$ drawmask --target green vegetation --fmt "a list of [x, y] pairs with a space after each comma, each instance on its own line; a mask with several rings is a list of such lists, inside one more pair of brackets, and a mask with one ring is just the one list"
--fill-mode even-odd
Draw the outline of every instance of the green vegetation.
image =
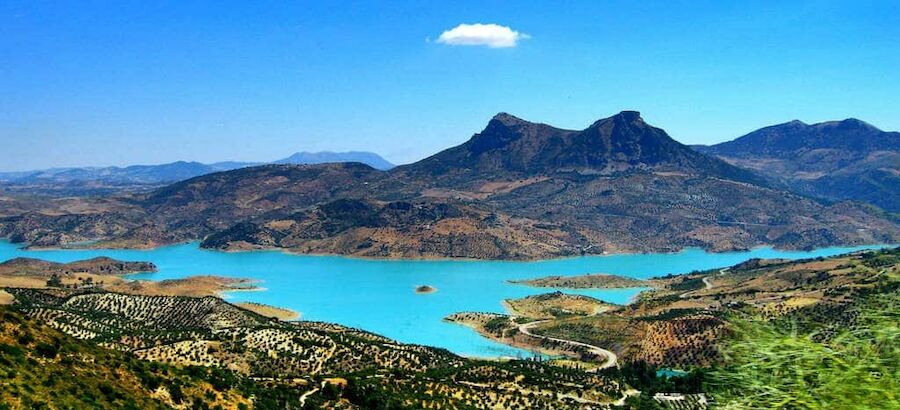
[[484, 330], [493, 334], [500, 335], [511, 326], [509, 317], [505, 316], [498, 316], [487, 321], [483, 326]]
[[644, 316], [636, 318], [636, 320], [651, 321], [665, 321], [688, 316], [694, 315], [700, 313], [705, 313], [702, 309], [691, 308], [687, 309], [677, 308], [671, 308], [673, 309], [666, 310], [660, 313], [654, 315]]
[[[56, 403], [50, 408], [82, 407], [127, 408], [133, 400], [138, 408], [176, 407], [181, 408], [241, 408], [240, 404], [256, 409], [311, 408], [461, 408], [577, 409], [585, 403], [605, 404], [620, 396], [620, 386], [603, 375], [531, 361], [498, 362], [467, 360], [440, 349], [398, 343], [364, 331], [321, 322], [284, 322], [264, 317], [212, 297], [138, 296], [91, 290], [7, 288], [17, 298], [13, 308], [44, 324], [42, 329], [94, 350], [83, 357], [105, 354], [112, 358], [101, 361], [107, 371], [132, 374], [121, 379], [137, 388], [119, 395], [115, 382], [102, 389], [117, 397], [97, 405]], [[69, 353], [53, 340], [35, 336], [38, 332], [28, 332], [18, 336], [20, 343], [0, 350], [14, 355], [31, 354], [37, 361], [59, 360]], [[32, 408], [42, 395], [14, 392], [29, 399], [17, 408]], [[120, 362], [134, 366], [123, 370]], [[131, 401], [119, 401], [119, 397], [132, 397]], [[119, 381], [111, 374], [107, 380]]]
[[715, 370], [709, 376], [709, 382], [723, 408], [812, 409], [837, 409], [900, 408], [900, 305], [900, 299], [895, 287], [893, 292], [879, 294], [869, 298], [859, 307], [855, 325], [842, 331], [825, 341], [817, 341], [816, 332], [797, 332], [795, 328], [755, 319], [734, 322], [739, 337], [725, 348], [726, 365]]
[[[226, 400], [238, 403], [247, 401], [233, 387], [214, 383], [216, 379], [205, 369], [198, 371], [137, 360], [133, 356], [116, 351], [104, 349], [68, 336], [28, 318], [20, 313], [5, 307], [0, 307], [0, 398], [1, 408], [41, 409], [50, 408], [146, 409], [169, 408], [175, 405], [189, 405], [195, 408], [212, 408]], [[267, 391], [252, 392], [269, 398]]]
[[[641, 392], [625, 400], [630, 409], [704, 409], [710, 407], [734, 409], [841, 409], [900, 408], [900, 304], [900, 248], [795, 261], [753, 260], [731, 267], [655, 279], [656, 289], [642, 293], [634, 304], [596, 314], [548, 319], [531, 329], [534, 334], [606, 347], [618, 354], [619, 368], [604, 369], [599, 373]], [[501, 332], [507, 318], [482, 315], [480, 321], [463, 314], [459, 318], [489, 335]], [[514, 341], [544, 348], [541, 340], [519, 338]], [[688, 371], [673, 378], [671, 369]], [[532, 297], [536, 303], [545, 299]]]

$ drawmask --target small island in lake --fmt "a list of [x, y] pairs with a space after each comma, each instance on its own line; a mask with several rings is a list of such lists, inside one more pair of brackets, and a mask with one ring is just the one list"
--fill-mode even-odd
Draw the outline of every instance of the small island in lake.
[[415, 292], [418, 294], [428, 294], [433, 293], [437, 291], [437, 288], [427, 285], [420, 285], [415, 288]]

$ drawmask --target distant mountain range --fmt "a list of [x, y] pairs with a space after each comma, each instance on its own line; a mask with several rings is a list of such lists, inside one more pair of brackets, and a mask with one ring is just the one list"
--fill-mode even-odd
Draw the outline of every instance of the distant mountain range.
[[[263, 163], [239, 162], [230, 161], [207, 164], [192, 162], [179, 161], [171, 163], [156, 165], [138, 165], [123, 167], [100, 167], [58, 168], [25, 172], [0, 173], [0, 183], [38, 188], [43, 187], [48, 190], [57, 189], [96, 191], [104, 188], [114, 190], [118, 187], [147, 185], [154, 186], [180, 181], [207, 174], [265, 164]], [[272, 162], [279, 164], [316, 164], [332, 162], [360, 162], [381, 170], [391, 169], [394, 165], [373, 152], [298, 152], [286, 158]]]
[[851, 203], [828, 205], [785, 190], [780, 182], [697, 151], [670, 138], [665, 131], [647, 124], [638, 112], [625, 111], [579, 130], [566, 130], [500, 113], [470, 140], [415, 163], [382, 171], [360, 163], [336, 163], [320, 165], [268, 165], [244, 168], [192, 178], [146, 193], [104, 200], [100, 205], [59, 206], [48, 212], [36, 211], [0, 219], [0, 236], [35, 246], [61, 246], [86, 242], [95, 247], [144, 247], [199, 239], [205, 248], [232, 249], [282, 248], [297, 252], [342, 254], [372, 257], [459, 257], [489, 259], [532, 259], [586, 254], [674, 251], [693, 246], [721, 252], [768, 245], [791, 249], [870, 243], [896, 243], [900, 238], [900, 228], [893, 218], [869, 207]]
[[333, 152], [325, 151], [323, 152], [298, 152], [284, 159], [273, 162], [276, 164], [316, 164], [346, 162], [357, 162], [365, 164], [379, 170], [387, 170], [396, 166], [377, 154], [370, 152], [360, 152], [356, 151], [342, 152]]
[[800, 193], [834, 201], [849, 200], [859, 200], [871, 203], [891, 212], [900, 212], [900, 133], [883, 131], [865, 122], [853, 118], [840, 121], [832, 121], [809, 125], [797, 120], [761, 129], [731, 141], [709, 146], [694, 146], [698, 151], [717, 156], [735, 165], [752, 170], [781, 182]]

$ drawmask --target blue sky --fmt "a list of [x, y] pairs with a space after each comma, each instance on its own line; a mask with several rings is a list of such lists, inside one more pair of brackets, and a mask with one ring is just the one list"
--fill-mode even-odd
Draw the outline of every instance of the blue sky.
[[[900, 1], [739, 2], [665, 1], [503, 2], [499, 1], [367, 2], [226, 2], [0, 1], [0, 170], [20, 170], [55, 166], [159, 163], [177, 160], [272, 160], [300, 150], [371, 150], [397, 163], [410, 162], [466, 140], [499, 111], [567, 128], [583, 128], [595, 120], [626, 109], [641, 110], [645, 119], [684, 143], [712, 143], [731, 139], [757, 128], [794, 119], [810, 122], [856, 117], [888, 130], [900, 130]], [[438, 41], [442, 33], [464, 23], [498, 24], [528, 36], [510, 47], [465, 46]]]

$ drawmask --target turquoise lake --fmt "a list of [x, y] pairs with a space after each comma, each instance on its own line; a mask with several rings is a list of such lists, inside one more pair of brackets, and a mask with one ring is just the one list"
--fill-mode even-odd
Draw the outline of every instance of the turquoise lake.
[[[461, 311], [504, 312], [501, 301], [551, 291], [506, 283], [507, 280], [539, 277], [549, 275], [577, 275], [591, 273], [607, 273], [642, 278], [729, 266], [753, 258], [804, 258], [835, 255], [857, 250], [879, 248], [883, 246], [837, 247], [805, 252], [759, 248], [748, 252], [708, 253], [697, 248], [671, 254], [636, 254], [580, 257], [529, 262], [434, 260], [375, 260], [330, 256], [295, 255], [274, 251], [227, 253], [200, 249], [196, 243], [169, 246], [151, 250], [22, 250], [16, 245], [0, 240], [0, 261], [16, 257], [29, 257], [64, 262], [101, 256], [107, 256], [123, 260], [154, 262], [159, 268], [159, 272], [130, 276], [136, 279], [159, 280], [199, 275], [215, 275], [259, 280], [262, 291], [228, 293], [225, 298], [233, 302], [251, 301], [289, 308], [301, 313], [302, 319], [332, 322], [371, 331], [403, 342], [442, 347], [462, 355], [479, 357], [528, 356], [527, 352], [490, 341], [467, 328], [441, 321], [444, 316]], [[634, 297], [642, 289], [618, 289], [614, 290], [568, 290], [568, 292], [588, 295], [608, 302], [622, 304]], [[429, 285], [437, 288], [437, 293], [415, 294], [416, 285]]]

